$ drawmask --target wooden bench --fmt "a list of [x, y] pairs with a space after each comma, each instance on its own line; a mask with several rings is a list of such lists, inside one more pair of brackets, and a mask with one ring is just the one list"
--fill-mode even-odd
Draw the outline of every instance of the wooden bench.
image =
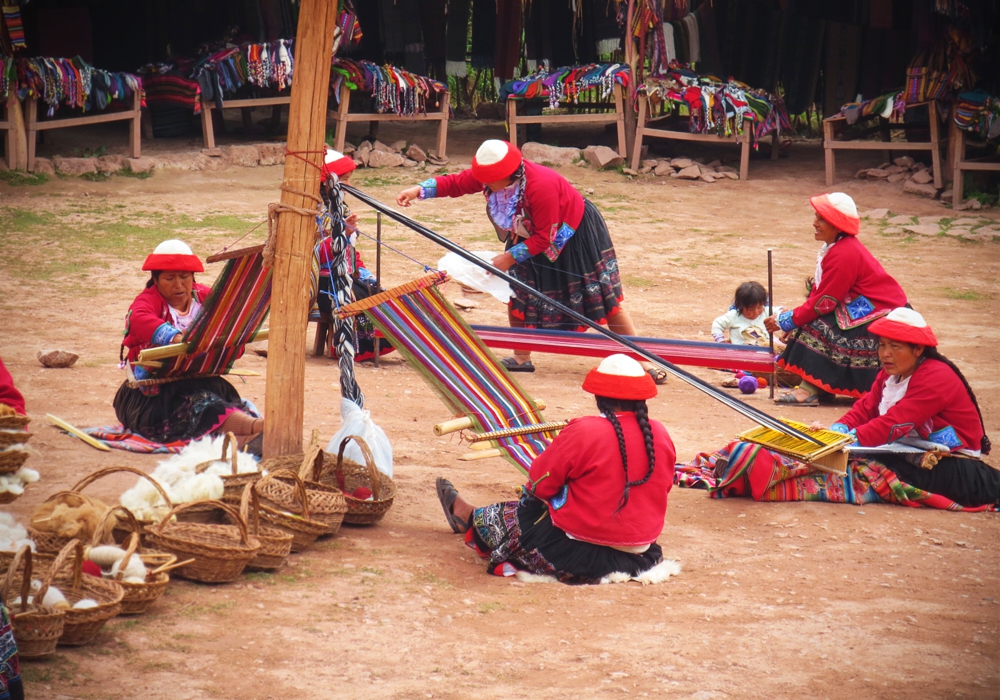
[[352, 122], [370, 122], [371, 136], [377, 135], [379, 123], [389, 121], [439, 121], [436, 148], [436, 154], [440, 157], [446, 157], [447, 137], [447, 131], [450, 112], [450, 93], [445, 91], [440, 100], [441, 104], [439, 111], [414, 114], [410, 115], [398, 115], [394, 113], [350, 113], [349, 109], [351, 90], [346, 84], [342, 84], [340, 90], [340, 101], [337, 109], [328, 111], [328, 118], [336, 122], [334, 149], [342, 152], [346, 141], [346, 135], [347, 125]]
[[606, 113], [580, 114], [518, 115], [518, 106], [526, 103], [525, 98], [511, 95], [507, 100], [507, 118], [509, 129], [509, 136], [511, 144], [516, 147], [518, 142], [518, 127], [529, 124], [569, 124], [592, 123], [617, 123], [618, 154], [624, 158], [627, 154], [623, 90], [621, 85], [616, 82], [613, 89], [614, 105], [607, 103], [584, 103], [570, 106], [603, 108], [608, 109], [614, 108], [614, 112]]
[[961, 129], [955, 124], [954, 119], [950, 119], [950, 129], [949, 136], [954, 149], [952, 206], [957, 207], [963, 203], [964, 193], [964, 180], [963, 171], [1000, 171], [1000, 161], [994, 156], [970, 159], [966, 159], [967, 136], [965, 131]]
[[[940, 151], [940, 123], [939, 114], [935, 101], [906, 104], [906, 109], [927, 105], [929, 112], [930, 141], [891, 141], [891, 129], [907, 129], [911, 125], [891, 124], [886, 118], [878, 117], [879, 123], [876, 128], [881, 134], [882, 141], [869, 141], [865, 140], [843, 141], [836, 140], [837, 126], [846, 126], [846, 116], [837, 115], [823, 119], [826, 186], [833, 186], [836, 166], [835, 150], [867, 150], [884, 151], [884, 160], [889, 160], [889, 151], [930, 151], [932, 163], [934, 186], [938, 189], [943, 188], [943, 172]], [[874, 128], [864, 133], [873, 133]]]
[[15, 86], [11, 85], [6, 99], [2, 104], [4, 109], [3, 119], [0, 123], [0, 131], [4, 131], [5, 157], [8, 169], [14, 169], [27, 170], [27, 157], [25, 127], [20, 104], [17, 98]]
[[[733, 137], [723, 137], [716, 134], [703, 134], [667, 129], [655, 128], [647, 126], [647, 121], [653, 121], [650, 111], [648, 97], [645, 93], [639, 92], [639, 108], [635, 142], [633, 147], [631, 168], [638, 171], [641, 158], [642, 142], [645, 136], [673, 140], [720, 144], [733, 143]], [[750, 149], [752, 144], [752, 136], [753, 120], [744, 119], [742, 132], [736, 135], [735, 141], [741, 149], [739, 178], [744, 181], [748, 179]], [[779, 153], [779, 136], [776, 129], [772, 134], [771, 160], [777, 160]]]
[[131, 109], [112, 112], [99, 112], [77, 117], [56, 118], [49, 120], [38, 120], [39, 101], [37, 97], [28, 97], [25, 104], [26, 113], [27, 171], [33, 171], [36, 157], [37, 134], [41, 131], [81, 126], [114, 121], [129, 121], [129, 132], [130, 156], [137, 159], [141, 154], [141, 96], [139, 92], [133, 92]]
[[[249, 128], [251, 124], [251, 108], [272, 106], [272, 119], [270, 129], [273, 135], [280, 123], [282, 106], [290, 106], [290, 96], [279, 96], [275, 97], [224, 100], [222, 109], [241, 108], [244, 127]], [[216, 147], [215, 143], [214, 128], [212, 117], [212, 110], [218, 108], [214, 101], [208, 101], [202, 98], [201, 120], [203, 140], [205, 148], [211, 149]]]

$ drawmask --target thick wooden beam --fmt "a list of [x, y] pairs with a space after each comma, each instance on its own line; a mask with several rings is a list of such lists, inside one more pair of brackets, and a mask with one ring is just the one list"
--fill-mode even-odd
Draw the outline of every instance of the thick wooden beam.
[[[309, 305], [309, 274], [316, 226], [314, 217], [284, 212], [279, 216], [276, 234], [265, 403], [264, 457], [270, 457], [302, 452], [304, 397], [305, 345]], [[334, 0], [301, 0], [295, 50], [295, 64], [289, 110], [287, 148], [290, 155], [285, 158], [281, 203], [296, 208], [315, 210], [315, 200], [294, 191], [318, 195], [325, 140], [326, 118], [333, 39], [338, 3]]]

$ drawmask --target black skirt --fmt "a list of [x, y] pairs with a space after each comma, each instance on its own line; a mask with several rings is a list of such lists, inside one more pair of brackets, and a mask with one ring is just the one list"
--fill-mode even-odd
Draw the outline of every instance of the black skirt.
[[[514, 266], [509, 270], [512, 276], [545, 295], [596, 322], [603, 324], [619, 310], [623, 296], [616, 255], [606, 224], [597, 208], [588, 200], [584, 200], [585, 205], [584, 214], [579, 226], [554, 262], [549, 261], [542, 253]], [[587, 329], [557, 310], [516, 288], [510, 303], [511, 314], [516, 318], [523, 320], [525, 327], [583, 331]], [[513, 241], [508, 241], [507, 248], [511, 247]]]
[[905, 483], [925, 491], [943, 496], [963, 506], [972, 507], [1000, 504], [1000, 472], [977, 459], [953, 457], [944, 457], [931, 469], [925, 469], [910, 463], [901, 455], [887, 455], [881, 461]]
[[[376, 327], [365, 314], [359, 314], [354, 317], [356, 342], [355, 353], [355, 362], [361, 362], [374, 359], [375, 353]], [[319, 281], [319, 293], [317, 297], [318, 310], [327, 315], [332, 314], [332, 284], [330, 276], [320, 276]], [[351, 286], [356, 300], [364, 299], [385, 290], [378, 286], [374, 279], [362, 280], [357, 278]], [[388, 339], [381, 338], [379, 342], [379, 356], [384, 355], [394, 350]]]
[[159, 385], [156, 395], [148, 395], [123, 383], [116, 394], [113, 404], [118, 419], [126, 429], [154, 441], [162, 443], [199, 438], [217, 427], [233, 409], [244, 410], [243, 403], [236, 389], [221, 377], [211, 377], [180, 380]]
[[794, 332], [785, 349], [777, 360], [777, 365], [801, 377], [806, 381], [830, 393], [858, 398], [870, 390], [881, 367], [877, 351], [878, 338], [868, 331], [869, 323], [846, 330], [839, 328], [834, 312], [820, 317]]

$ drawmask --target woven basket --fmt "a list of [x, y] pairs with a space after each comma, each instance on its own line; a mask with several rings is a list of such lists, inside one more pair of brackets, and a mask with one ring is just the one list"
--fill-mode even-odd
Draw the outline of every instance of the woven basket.
[[[66, 493], [79, 494], [86, 486], [103, 477], [116, 472], [127, 472], [135, 474], [151, 482], [164, 500], [167, 505], [171, 505], [170, 499], [163, 487], [150, 476], [138, 469], [128, 466], [115, 466], [98, 470], [85, 477], [78, 482], [67, 492], [58, 492], [46, 499], [46, 503]], [[58, 534], [36, 529], [30, 522], [27, 528], [29, 536], [36, 544], [36, 551], [46, 553], [58, 553], [71, 540]], [[106, 538], [103, 534], [100, 542], [111, 542], [112, 533], [106, 533]], [[87, 533], [91, 535], [95, 533]]]
[[193, 558], [195, 562], [176, 569], [177, 575], [193, 580], [208, 583], [221, 583], [233, 581], [241, 574], [247, 563], [255, 558], [261, 546], [260, 541], [248, 535], [246, 523], [234, 507], [221, 501], [213, 501], [213, 505], [223, 510], [235, 521], [237, 525], [205, 524], [169, 522], [171, 516], [204, 502], [182, 504], [173, 508], [167, 518], [158, 525], [147, 529], [147, 540], [159, 550], [170, 552], [182, 560]]
[[30, 439], [32, 434], [25, 431], [9, 431], [0, 429], [0, 450], [16, 444], [26, 444]]
[[[126, 553], [119, 567], [119, 571], [113, 579], [121, 584], [124, 594], [121, 604], [121, 614], [126, 615], [144, 613], [163, 594], [170, 579], [168, 573], [162, 572], [157, 574], [147, 573], [146, 581], [141, 583], [124, 581], [123, 572], [132, 556], [138, 556], [147, 567], [156, 568], [160, 566], [168, 566], [176, 561], [176, 557], [171, 554], [144, 549], [141, 544], [141, 536], [142, 528], [128, 509], [122, 506], [117, 506], [105, 513], [105, 521], [113, 514], [119, 517], [131, 527], [132, 531], [127, 540]], [[102, 544], [100, 536], [106, 528], [103, 521], [92, 541], [92, 547]]]
[[258, 539], [261, 543], [261, 547], [256, 557], [247, 564], [247, 569], [266, 570], [273, 570], [281, 568], [286, 564], [291, 550], [293, 539], [292, 535], [278, 528], [260, 522], [259, 502], [253, 484], [247, 484], [244, 488], [240, 504], [240, 515], [247, 524], [250, 535]]
[[[307, 494], [310, 519], [327, 525], [327, 530], [321, 536], [334, 535], [338, 532], [348, 509], [343, 493], [336, 487], [321, 483], [310, 474], [322, 475], [324, 463], [324, 454], [318, 443], [310, 446], [301, 461], [298, 473], [303, 482]], [[279, 476], [268, 481], [257, 490], [262, 503], [281, 509], [298, 511], [302, 508], [294, 480], [286, 476]]]
[[[378, 471], [374, 458], [366, 442], [359, 436], [346, 436], [340, 443], [335, 467], [332, 474], [321, 476], [322, 483], [331, 483], [344, 492], [348, 510], [344, 518], [345, 523], [361, 525], [373, 524], [381, 520], [392, 505], [396, 492], [396, 486], [390, 477]], [[355, 440], [365, 457], [366, 465], [362, 466], [344, 458], [344, 452], [349, 440]], [[349, 495], [362, 486], [372, 490], [372, 500], [361, 500]]]
[[[65, 611], [28, 603], [33, 572], [32, 552], [26, 544], [16, 554], [0, 589], [0, 605], [5, 605], [10, 599], [10, 594], [17, 578], [18, 570], [22, 571], [21, 578], [20, 601], [16, 608], [6, 605], [11, 612], [13, 632], [20, 658], [39, 658], [50, 655], [55, 651], [58, 641], [64, 630]], [[40, 591], [43, 598], [46, 591]]]
[[19, 414], [11, 407], [4, 404], [0, 408], [0, 430], [23, 430], [29, 423], [31, 419], [28, 416]]
[[13, 502], [17, 500], [22, 494], [15, 494], [11, 492], [7, 491], [7, 492], [0, 493], [0, 505], [5, 505]]
[[20, 448], [15, 449], [0, 449], [0, 474], [14, 473], [21, 467], [31, 454], [28, 450]]
[[[255, 483], [262, 475], [260, 471], [244, 473], [238, 473], [238, 455], [236, 447], [236, 436], [231, 432], [226, 434], [222, 448], [221, 458], [207, 461], [195, 466], [195, 473], [201, 474], [217, 461], [230, 461], [232, 474], [228, 475], [220, 475], [224, 488], [223, 495], [221, 499], [232, 504], [238, 504], [245, 485]], [[225, 521], [224, 514], [218, 509], [207, 505], [187, 510], [178, 519], [184, 522], [219, 523]], [[231, 445], [232, 449], [228, 460], [226, 455]]]
[[305, 485], [296, 473], [290, 470], [279, 470], [269, 474], [258, 481], [253, 487], [260, 497], [261, 493], [273, 496], [275, 489], [271, 486], [278, 476], [289, 478], [294, 481], [298, 496], [294, 504], [291, 499], [277, 507], [261, 501], [258, 508], [264, 522], [292, 535], [293, 539], [291, 550], [293, 553], [300, 552], [315, 542], [317, 538], [328, 531], [328, 524], [312, 519]]
[[[98, 603], [97, 607], [84, 609], [71, 609], [66, 612], [64, 631], [58, 643], [62, 645], [79, 646], [90, 642], [109, 620], [119, 614], [124, 593], [122, 586], [118, 582], [82, 574], [82, 564], [84, 559], [82, 542], [75, 539], [69, 542], [57, 556], [44, 580], [39, 595], [43, 595], [48, 586], [56, 585], [72, 605], [85, 598], [90, 598]], [[66, 560], [73, 555], [72, 571], [65, 570]]]

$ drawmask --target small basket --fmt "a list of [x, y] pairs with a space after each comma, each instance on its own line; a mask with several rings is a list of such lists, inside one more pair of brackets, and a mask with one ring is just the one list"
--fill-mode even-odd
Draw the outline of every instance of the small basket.
[[[310, 514], [307, 491], [303, 482], [295, 472], [290, 470], [278, 470], [269, 474], [252, 486], [259, 496], [267, 493], [272, 499], [276, 494], [272, 485], [277, 476], [291, 478], [294, 482], [298, 496], [279, 503], [271, 501], [274, 505], [264, 502], [259, 503], [259, 511], [264, 522], [280, 529], [293, 536], [291, 551], [295, 553], [303, 550], [315, 542], [318, 537], [326, 533], [328, 529], [327, 524], [313, 519]], [[293, 512], [298, 510], [299, 516]]]
[[[343, 493], [336, 487], [322, 483], [310, 474], [322, 475], [324, 463], [324, 454], [318, 443], [314, 443], [307, 450], [299, 468], [299, 476], [302, 480], [306, 491], [311, 519], [325, 524], [328, 528], [321, 536], [335, 535], [339, 530], [348, 509]], [[285, 476], [280, 476], [269, 481], [258, 490], [262, 502], [266, 505], [298, 511], [301, 507], [294, 480]]]
[[[22, 570], [20, 601], [16, 609], [8, 605], [12, 618], [11, 622], [19, 656], [23, 659], [44, 657], [53, 653], [64, 630], [65, 611], [33, 604], [29, 605], [30, 584], [33, 572], [32, 553], [29, 546], [25, 545], [16, 553], [0, 589], [0, 606], [5, 604], [16, 579], [18, 569]], [[46, 590], [40, 590], [43, 598]]]
[[[109, 620], [119, 614], [124, 593], [122, 586], [118, 582], [82, 574], [83, 546], [79, 540], [73, 539], [63, 548], [53, 563], [43, 583], [39, 594], [43, 595], [47, 588], [55, 583], [71, 605], [85, 598], [93, 599], [99, 604], [93, 608], [67, 610], [63, 633], [59, 640], [59, 645], [81, 646], [92, 640]], [[67, 557], [74, 555], [72, 572], [63, 571]]]
[[189, 508], [206, 503], [206, 501], [175, 506], [159, 525], [147, 529], [147, 540], [156, 548], [173, 554], [182, 560], [194, 558], [194, 562], [176, 569], [178, 575], [185, 578], [206, 583], [223, 583], [235, 580], [242, 572], [246, 565], [256, 557], [261, 545], [258, 539], [248, 536], [246, 523], [234, 507], [221, 501], [207, 501], [214, 506], [223, 510], [235, 521], [236, 525], [186, 523], [180, 522], [170, 523], [170, 517]]
[[261, 547], [256, 557], [247, 564], [247, 569], [266, 570], [273, 570], [281, 568], [286, 564], [292, 546], [293, 536], [283, 530], [260, 522], [259, 502], [253, 484], [247, 484], [244, 488], [240, 504], [240, 514], [247, 524], [250, 535], [261, 541]]
[[[234, 433], [230, 432], [225, 435], [222, 450], [221, 458], [217, 460], [213, 459], [195, 466], [195, 472], [201, 474], [217, 461], [230, 461], [232, 474], [226, 475], [219, 475], [224, 485], [223, 500], [230, 501], [239, 501], [243, 492], [244, 485], [254, 483], [263, 476], [262, 471], [238, 473], [238, 462], [237, 439]], [[227, 460], [227, 451], [231, 448], [230, 456]]]
[[0, 474], [7, 474], [16, 472], [21, 467], [31, 454], [27, 449], [19, 448], [14, 449], [0, 449]]
[[11, 407], [5, 404], [0, 407], [0, 430], [22, 430], [28, 425], [31, 420], [29, 416], [19, 414]]
[[[374, 458], [366, 442], [360, 436], [352, 435], [344, 438], [340, 444], [334, 472], [321, 477], [324, 483], [333, 482], [344, 493], [348, 511], [344, 518], [344, 523], [360, 525], [373, 524], [381, 520], [392, 505], [396, 492], [396, 487], [391, 478], [376, 469]], [[365, 457], [366, 465], [362, 466], [344, 458], [344, 452], [349, 440], [355, 440]], [[372, 500], [362, 500], [349, 495], [360, 486], [368, 487], [372, 492]]]
[[22, 494], [16, 494], [8, 491], [6, 492], [0, 493], [0, 505], [4, 505], [9, 504], [17, 500]]
[[30, 439], [32, 434], [25, 431], [15, 431], [0, 429], [0, 449], [4, 449], [16, 444], [26, 444]]
[[[126, 553], [119, 567], [119, 571], [113, 579], [121, 584], [124, 594], [121, 604], [121, 615], [143, 614], [163, 594], [170, 579], [167, 573], [147, 573], [146, 581], [141, 583], [123, 581], [124, 570], [132, 556], [138, 556], [146, 566], [150, 566], [154, 568], [168, 566], [177, 560], [173, 554], [144, 550], [141, 544], [141, 527], [129, 510], [122, 506], [115, 506], [105, 516], [106, 521], [112, 513], [119, 514], [131, 527], [132, 531], [127, 541]], [[102, 544], [100, 536], [107, 527], [103, 521], [92, 541], [92, 547]]]

